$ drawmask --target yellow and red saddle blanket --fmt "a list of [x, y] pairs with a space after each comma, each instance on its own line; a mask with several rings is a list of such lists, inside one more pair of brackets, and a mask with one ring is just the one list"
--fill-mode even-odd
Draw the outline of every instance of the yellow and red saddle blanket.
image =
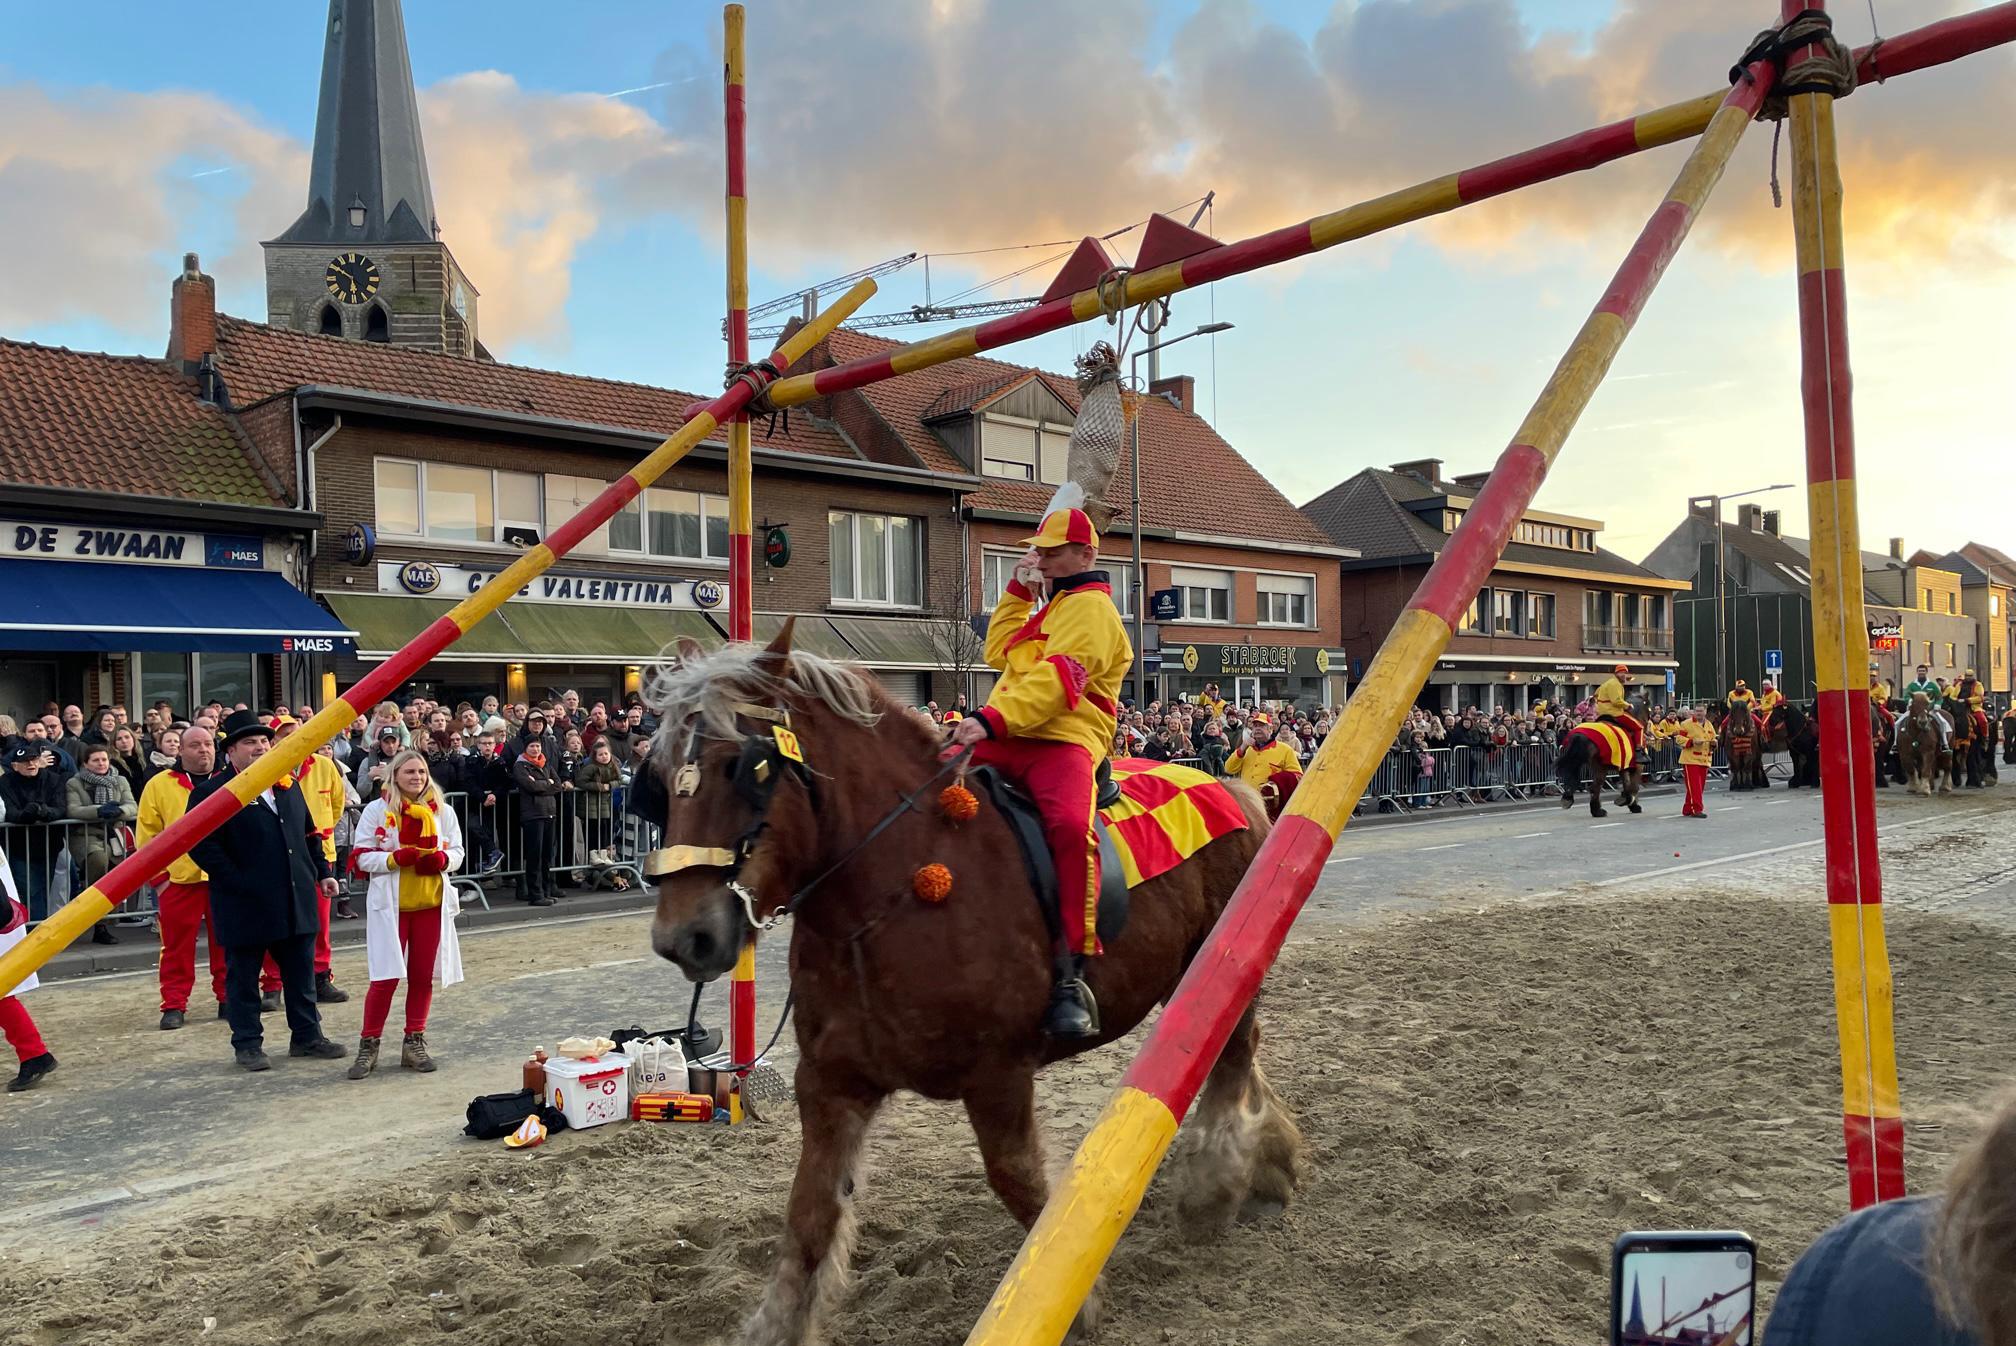
[[1118, 850], [1129, 889], [1169, 871], [1214, 839], [1246, 828], [1246, 819], [1237, 801], [1219, 780], [1194, 768], [1140, 758], [1117, 758], [1112, 761], [1112, 774], [1121, 791], [1121, 800], [1099, 811]]
[[1569, 732], [1571, 736], [1589, 739], [1604, 764], [1616, 770], [1628, 770], [1634, 759], [1634, 747], [1630, 733], [1620, 725], [1598, 720], [1575, 725]]

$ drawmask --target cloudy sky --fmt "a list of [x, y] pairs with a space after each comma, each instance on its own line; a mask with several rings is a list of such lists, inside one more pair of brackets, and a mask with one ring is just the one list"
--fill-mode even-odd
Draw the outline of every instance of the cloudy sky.
[[[1774, 5], [1755, 0], [1106, 0], [751, 0], [752, 291], [759, 301], [913, 249], [931, 252], [930, 295], [939, 302], [1034, 265], [965, 299], [1040, 293], [1065, 239], [1111, 231], [1216, 192], [1206, 227], [1232, 240], [1714, 87]], [[528, 0], [407, 0], [407, 29], [443, 234], [481, 292], [485, 342], [511, 361], [702, 390], [720, 366], [719, 8], [703, 0], [608, 0], [564, 8]], [[165, 342], [167, 286], [185, 249], [199, 250], [230, 312], [263, 313], [259, 246], [302, 208], [326, 8], [316, 0], [97, 1], [18, 8], [0, 53], [0, 335], [99, 349], [157, 353]], [[1675, 147], [1178, 299], [1175, 330], [1217, 319], [1237, 330], [1168, 352], [1165, 372], [1197, 375], [1200, 404], [1227, 437], [1299, 502], [1363, 466], [1438, 455], [1452, 472], [1485, 468], [1504, 445], [1686, 152]], [[2011, 523], [2016, 149], [1995, 128], [2016, 120], [2016, 66], [1998, 52], [1862, 92], [1841, 107], [1865, 540], [1902, 534], [1909, 546], [2016, 545]], [[1753, 132], [1541, 495], [1544, 506], [1608, 520], [1608, 545], [1637, 558], [1670, 529], [1689, 494], [1801, 481], [1790, 211], [1772, 209], [1767, 127]], [[1945, 0], [1875, 0], [1875, 22], [1890, 34], [1968, 7]], [[1096, 332], [1086, 327], [1020, 348], [1021, 357], [1062, 369]], [[888, 278], [872, 310], [904, 309], [926, 297], [921, 264]], [[1837, 3], [1848, 40], [1870, 39], [1869, 8]], [[1769, 497], [1803, 531], [1804, 489]]]

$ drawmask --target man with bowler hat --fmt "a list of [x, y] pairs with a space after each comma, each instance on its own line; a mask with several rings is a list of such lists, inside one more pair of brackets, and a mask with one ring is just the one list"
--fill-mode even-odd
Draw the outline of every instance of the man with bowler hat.
[[[237, 1063], [249, 1072], [271, 1069], [263, 1048], [259, 980], [262, 961], [270, 954], [281, 974], [285, 1011], [291, 1035], [289, 1056], [340, 1059], [348, 1053], [324, 1035], [315, 998], [314, 959], [322, 899], [333, 896], [337, 886], [303, 794], [291, 775], [253, 797], [189, 852], [210, 877], [211, 928], [227, 949], [226, 1006]], [[192, 813], [219, 789], [236, 794], [234, 785], [272, 745], [272, 732], [264, 718], [249, 709], [232, 712], [218, 728], [227, 769], [194, 787], [189, 801]]]

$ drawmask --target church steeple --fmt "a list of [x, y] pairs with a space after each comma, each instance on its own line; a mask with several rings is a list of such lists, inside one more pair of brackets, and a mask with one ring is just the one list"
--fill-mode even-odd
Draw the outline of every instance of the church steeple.
[[399, 0], [331, 0], [306, 210], [276, 241], [358, 244], [382, 242], [432, 242], [438, 235]]
[[1639, 1279], [1634, 1274], [1632, 1288], [1631, 1305], [1628, 1318], [1624, 1328], [1624, 1335], [1627, 1340], [1641, 1339], [1647, 1333], [1643, 1315]]

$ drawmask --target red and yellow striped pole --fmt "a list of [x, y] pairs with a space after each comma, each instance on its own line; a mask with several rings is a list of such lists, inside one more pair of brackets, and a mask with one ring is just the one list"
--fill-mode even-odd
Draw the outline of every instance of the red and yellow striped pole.
[[[1825, 871], [1843, 1085], [1843, 1112], [1851, 1209], [1904, 1195], [1903, 1128], [1893, 1033], [1893, 990], [1885, 939], [1874, 799], [1874, 765], [1866, 675], [1869, 654], [1859, 533], [1845, 291], [1841, 183], [1837, 161], [1833, 93], [1798, 93], [1789, 99], [1788, 135], [1791, 147], [1813, 585], [1813, 620], [1822, 756]], [[1787, 24], [1804, 9], [1825, 9], [1824, 0], [1782, 0]], [[1788, 65], [1809, 54], [1804, 50], [1787, 54]]]
[[[456, 605], [344, 694], [239, 775], [46, 919], [0, 959], [0, 996], [8, 992], [236, 811], [301, 764], [314, 750], [343, 730], [602, 525], [697, 444], [750, 402], [757, 389], [747, 380], [738, 380], [623, 476], [494, 579]], [[781, 370], [800, 359], [876, 292], [873, 282], [863, 281], [785, 342], [771, 358]]]
[[[724, 7], [724, 119], [726, 175], [727, 339], [729, 367], [739, 368], [748, 362], [748, 272], [746, 174], [746, 100], [743, 5], [731, 4]], [[745, 408], [728, 425], [728, 526], [731, 640], [745, 642], [753, 638], [752, 462], [750, 421]], [[729, 1049], [732, 1062], [753, 1062], [756, 1052], [755, 935], [752, 931], [745, 942], [730, 978]], [[739, 1122], [742, 1110], [731, 1107], [731, 1117]]]
[[1081, 1145], [1063, 1185], [1052, 1197], [968, 1339], [967, 1346], [1049, 1346], [1061, 1340], [1121, 1234], [1234, 1025], [1250, 1003], [1414, 697], [1503, 549], [1774, 81], [1774, 68], [1761, 61], [1724, 97], [1664, 201], [1652, 216], [1492, 473], [1379, 651], [1337, 729], [1329, 735], [1110, 1102]]
[[[1125, 308], [1325, 249], [1700, 134], [1723, 101], [1722, 93], [1714, 93], [1618, 121], [1264, 234], [1125, 277], [1116, 305]], [[1100, 317], [1105, 310], [1097, 288], [1084, 290], [994, 320], [913, 343], [884, 354], [783, 379], [770, 389], [768, 405], [781, 408], [968, 356]], [[2016, 0], [1897, 35], [1856, 53], [1860, 69], [1869, 80], [1893, 78], [2016, 40]]]

